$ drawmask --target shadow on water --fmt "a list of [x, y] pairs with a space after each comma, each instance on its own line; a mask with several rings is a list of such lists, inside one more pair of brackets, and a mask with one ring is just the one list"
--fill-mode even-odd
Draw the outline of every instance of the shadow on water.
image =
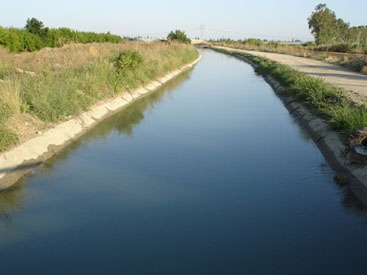
[[[143, 121], [145, 117], [145, 113], [153, 109], [155, 105], [171, 94], [181, 85], [191, 77], [192, 68], [165, 84], [152, 94], [140, 99], [119, 112], [106, 119], [95, 127], [89, 131], [76, 141], [65, 148], [55, 156], [40, 166], [41, 162], [20, 167], [26, 169], [39, 167], [44, 174], [51, 173], [53, 167], [67, 161], [69, 156], [82, 145], [86, 145], [93, 140], [104, 139], [114, 130], [122, 134], [131, 135], [135, 127]], [[25, 203], [28, 197], [26, 184], [28, 179], [33, 175], [27, 175], [10, 188], [4, 191], [0, 192], [0, 222], [3, 222], [6, 226], [11, 228], [11, 215], [15, 213], [22, 212]], [[11, 171], [15, 168], [9, 168]]]
[[7, 190], [0, 193], [0, 222], [5, 227], [0, 229], [5, 229], [5, 231], [12, 229], [12, 224], [11, 215], [14, 213], [21, 213], [24, 209], [24, 205], [28, 197], [27, 191], [24, 187], [24, 180], [20, 180], [17, 184]]

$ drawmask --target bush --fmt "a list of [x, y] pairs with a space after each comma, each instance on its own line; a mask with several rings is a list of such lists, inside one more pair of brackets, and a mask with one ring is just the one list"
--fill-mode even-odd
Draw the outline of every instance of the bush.
[[136, 74], [137, 70], [143, 62], [143, 58], [141, 54], [139, 52], [132, 50], [123, 50], [125, 51], [120, 51], [118, 55], [113, 59], [113, 63], [116, 70], [116, 76], [120, 79], [125, 82], [125, 86], [130, 87], [134, 86], [135, 85], [131, 82], [136, 79]]
[[177, 30], [174, 32], [172, 31], [168, 34], [167, 39], [170, 40], [175, 40], [184, 43], [191, 43], [191, 41], [186, 35], [184, 31]]
[[345, 133], [351, 133], [356, 130], [367, 126], [367, 112], [364, 106], [360, 108], [351, 107], [347, 100], [343, 100], [339, 105], [328, 108], [327, 112], [330, 118], [329, 122], [332, 127], [336, 130]]
[[26, 51], [33, 52], [45, 47], [60, 47], [67, 43], [91, 43], [96, 42], [101, 43], [105, 42], [118, 43], [124, 40], [119, 36], [108, 33], [80, 32], [66, 28], [52, 29], [45, 28], [42, 22], [34, 18], [28, 20], [25, 29], [7, 28], [0, 27], [0, 45], [12, 52], [21, 52]]
[[337, 52], [348, 53], [353, 52], [354, 48], [355, 48], [352, 44], [348, 43], [340, 43], [342, 44], [337, 44], [331, 45], [328, 49], [328, 51], [333, 52]]
[[245, 43], [245, 44], [255, 46], [259, 46], [261, 45], [261, 41], [258, 39], [250, 38], [246, 40]]
[[365, 73], [363, 70], [366, 65], [367, 67], [367, 57], [361, 56], [350, 56], [352, 57], [348, 57], [347, 61], [343, 62], [342, 66], [343, 65], [344, 65], [354, 70], [355, 71]]

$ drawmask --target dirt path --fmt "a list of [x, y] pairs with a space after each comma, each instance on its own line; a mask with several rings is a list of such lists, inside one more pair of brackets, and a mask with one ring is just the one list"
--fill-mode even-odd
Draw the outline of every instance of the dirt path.
[[[306, 58], [274, 53], [242, 50], [235, 50], [258, 56], [265, 57], [284, 64], [288, 65], [297, 70], [308, 74], [312, 76], [321, 78], [327, 82], [345, 89], [349, 98], [353, 101], [359, 104], [367, 104], [367, 76], [351, 71], [346, 68], [328, 63]], [[225, 47], [218, 47], [218, 48], [233, 50], [233, 49]]]

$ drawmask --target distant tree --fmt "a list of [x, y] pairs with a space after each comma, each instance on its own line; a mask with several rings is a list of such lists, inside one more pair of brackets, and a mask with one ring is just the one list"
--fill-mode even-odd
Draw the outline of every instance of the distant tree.
[[191, 40], [186, 36], [185, 32], [180, 30], [176, 30], [175, 32], [172, 31], [168, 34], [167, 39], [170, 40], [175, 40], [184, 43], [191, 43]]
[[314, 35], [317, 44], [328, 44], [333, 42], [337, 34], [337, 21], [335, 13], [328, 8], [327, 8], [326, 4], [320, 4], [316, 6], [315, 10], [308, 19], [308, 24], [312, 34]]
[[47, 36], [48, 30], [48, 28], [45, 28], [43, 22], [38, 20], [35, 18], [30, 18], [32, 19], [27, 19], [25, 28], [28, 32], [41, 36]]
[[347, 42], [348, 38], [349, 30], [350, 28], [349, 23], [344, 22], [342, 19], [337, 19], [336, 23], [337, 33], [336, 37], [336, 41], [341, 42]]

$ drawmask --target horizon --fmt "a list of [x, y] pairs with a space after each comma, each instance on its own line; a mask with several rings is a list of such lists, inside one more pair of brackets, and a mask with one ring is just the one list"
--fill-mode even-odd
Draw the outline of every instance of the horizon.
[[[127, 37], [147, 37], [162, 38], [167, 36], [170, 31], [177, 29], [183, 30], [190, 38], [201, 37], [201, 25], [205, 26], [203, 30], [204, 39], [216, 39], [227, 38], [236, 39], [254, 38], [285, 41], [295, 40], [308, 41], [314, 39], [308, 27], [307, 20], [318, 3], [325, 3], [340, 18], [347, 22], [352, 26], [367, 25], [363, 11], [367, 9], [367, 3], [362, 1], [352, 1], [355, 5], [341, 1], [309, 1], [305, 3], [298, 3], [288, 0], [280, 0], [275, 2], [268, 0], [257, 2], [230, 0], [225, 3], [217, 1], [206, 1], [195, 2], [191, 0], [181, 3], [160, 0], [153, 3], [148, 1], [141, 1], [133, 3], [122, 3], [116, 0], [107, 0], [102, 3], [98, 1], [74, 1], [66, 0], [62, 4], [52, 1], [37, 0], [30, 4], [24, 0], [20, 0], [15, 3], [3, 3], [3, 9], [7, 11], [0, 21], [0, 26], [9, 27], [23, 28], [27, 19], [34, 17], [42, 21], [45, 26], [52, 28], [66, 27], [75, 30], [97, 32], [108, 32]], [[19, 5], [27, 7], [19, 11]]]

